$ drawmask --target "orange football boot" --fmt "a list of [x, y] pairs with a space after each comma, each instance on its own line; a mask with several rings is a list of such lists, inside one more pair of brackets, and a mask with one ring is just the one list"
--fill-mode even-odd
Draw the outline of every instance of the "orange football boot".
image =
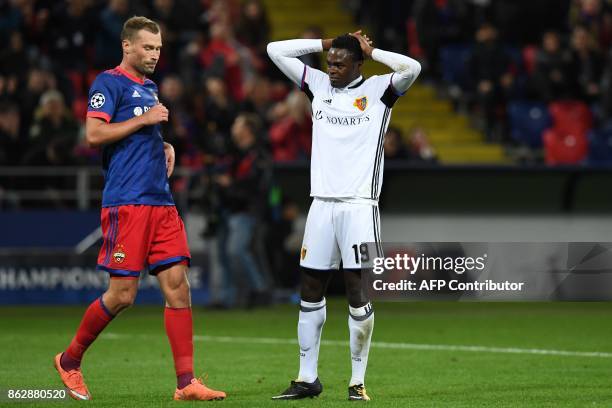
[[60, 361], [62, 353], [60, 353], [55, 356], [54, 365], [61, 378], [62, 381], [66, 387], [69, 395], [74, 399], [79, 400], [90, 400], [92, 399], [87, 387], [84, 382], [81, 370], [77, 369], [66, 371], [61, 366]]
[[174, 400], [221, 400], [225, 398], [226, 394], [225, 392], [213, 390], [205, 386], [200, 378], [194, 378], [191, 380], [191, 384], [181, 389], [176, 389], [174, 396]]

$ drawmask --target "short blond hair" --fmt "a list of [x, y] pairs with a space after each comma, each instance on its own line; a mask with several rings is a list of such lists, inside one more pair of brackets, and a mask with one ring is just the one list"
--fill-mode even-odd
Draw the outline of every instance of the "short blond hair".
[[154, 34], [158, 34], [160, 31], [159, 25], [155, 22], [143, 16], [133, 16], [124, 23], [123, 28], [121, 34], [121, 41], [126, 40], [133, 41], [138, 31], [143, 30], [149, 31]]

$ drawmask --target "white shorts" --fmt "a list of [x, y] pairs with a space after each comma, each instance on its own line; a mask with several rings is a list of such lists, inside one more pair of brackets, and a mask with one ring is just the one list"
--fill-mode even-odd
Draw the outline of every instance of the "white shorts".
[[[308, 268], [320, 270], [339, 269], [341, 260], [344, 269], [361, 269], [361, 263], [366, 261], [373, 257], [382, 256], [382, 253], [371, 254], [369, 248], [375, 248], [377, 252], [380, 251], [380, 219], [377, 205], [357, 203], [350, 203], [332, 199], [314, 198], [308, 213], [300, 258], [300, 266]], [[364, 244], [374, 242], [378, 244], [374, 246]]]

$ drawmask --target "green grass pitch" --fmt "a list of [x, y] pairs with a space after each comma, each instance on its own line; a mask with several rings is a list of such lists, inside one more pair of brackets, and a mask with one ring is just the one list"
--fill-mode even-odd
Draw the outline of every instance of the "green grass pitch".
[[[612, 407], [612, 303], [379, 303], [375, 304], [376, 321], [366, 383], [374, 407]], [[299, 349], [295, 343], [297, 307], [284, 305], [268, 309], [221, 312], [195, 308], [195, 368], [198, 375], [208, 373], [208, 385], [228, 392], [226, 401], [203, 403], [227, 407], [344, 407], [357, 403], [347, 401], [347, 383], [350, 373], [346, 303], [340, 299], [329, 301], [327, 316], [319, 362], [319, 375], [325, 390], [319, 398], [302, 401], [271, 401], [270, 397], [284, 389], [297, 374]], [[94, 400], [86, 405], [92, 407], [151, 407], [202, 404], [171, 401], [175, 385], [171, 354], [163, 326], [162, 307], [135, 306], [118, 317], [85, 355], [83, 371]], [[52, 366], [52, 357], [69, 343], [85, 307], [0, 307], [0, 388], [41, 389], [60, 388], [60, 382]], [[80, 403], [76, 401], [11, 403], [3, 399], [0, 406], [63, 407]], [[525, 349], [601, 353], [597, 355], [563, 354], [536, 354]], [[474, 352], [467, 348], [451, 349], [447, 347], [436, 349], [430, 345], [488, 347]]]

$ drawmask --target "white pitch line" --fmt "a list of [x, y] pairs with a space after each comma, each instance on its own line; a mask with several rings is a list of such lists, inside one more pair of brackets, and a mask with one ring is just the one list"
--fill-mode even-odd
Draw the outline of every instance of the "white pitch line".
[[[374, 348], [387, 349], [445, 351], [472, 352], [507, 354], [523, 354], [580, 357], [612, 358], [612, 353], [608, 352], [590, 352], [561, 350], [517, 348], [513, 347], [508, 348], [498, 347], [454, 345], [434, 344], [403, 343], [395, 342], [372, 342], [370, 347]], [[298, 343], [296, 339], [279, 338], [255, 337], [215, 336], [205, 336], [195, 335], [193, 340], [198, 341], [222, 343], [258, 344], [297, 345]], [[327, 346], [336, 346], [349, 347], [349, 341], [333, 340], [321, 340], [321, 344]], [[137, 336], [124, 335], [113, 333], [104, 333], [102, 336], [108, 339], [119, 339]], [[138, 337], [152, 337], [148, 335], [138, 335]]]

